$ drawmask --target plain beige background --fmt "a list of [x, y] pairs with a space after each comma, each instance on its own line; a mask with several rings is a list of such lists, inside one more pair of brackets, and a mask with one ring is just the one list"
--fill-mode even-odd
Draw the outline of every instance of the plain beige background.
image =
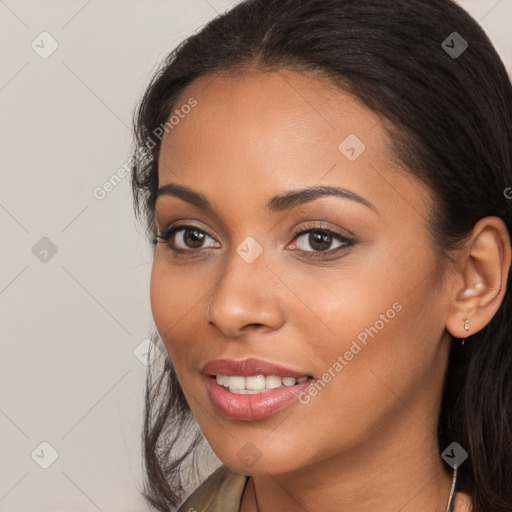
[[[130, 157], [132, 112], [153, 70], [172, 48], [218, 13], [238, 2], [223, 0], [70, 0], [64, 1], [0, 0], [0, 166], [1, 170], [0, 205], [0, 322], [2, 333], [0, 368], [0, 512], [139, 512], [148, 510], [138, 494], [141, 483], [140, 430], [146, 367], [145, 362], [146, 339], [153, 325], [149, 303], [150, 248], [145, 243], [142, 227], [134, 220], [128, 176], [121, 170]], [[512, 0], [460, 0], [460, 4], [472, 14], [488, 33], [510, 72], [512, 68]], [[115, 173], [123, 179], [111, 190], [98, 191]], [[203, 468], [207, 474], [218, 461], [212, 456]]]

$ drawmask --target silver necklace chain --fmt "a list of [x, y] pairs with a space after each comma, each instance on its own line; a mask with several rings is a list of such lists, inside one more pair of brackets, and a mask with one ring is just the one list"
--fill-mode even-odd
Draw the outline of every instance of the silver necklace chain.
[[452, 483], [449, 499], [447, 507], [446, 512], [452, 512], [453, 508], [453, 499], [457, 478], [457, 465], [455, 465], [453, 474]]

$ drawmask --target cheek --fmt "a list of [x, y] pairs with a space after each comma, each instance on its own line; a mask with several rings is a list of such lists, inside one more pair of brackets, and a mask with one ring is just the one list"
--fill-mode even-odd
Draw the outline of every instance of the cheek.
[[158, 257], [155, 257], [152, 268], [150, 280], [150, 302], [153, 318], [160, 335], [165, 343], [165, 338], [164, 333], [172, 324], [172, 320], [173, 312], [177, 304], [177, 298], [169, 281], [170, 281], [165, 275], [162, 267], [159, 263]]
[[403, 280], [407, 278], [400, 274], [399, 262], [385, 254], [378, 253], [369, 257], [367, 253], [362, 256], [355, 254], [348, 259], [346, 264], [341, 260], [339, 268], [332, 272], [287, 270], [286, 274], [287, 282], [292, 290], [298, 290], [301, 301], [289, 301], [290, 317], [300, 325], [300, 332], [308, 333], [301, 337], [305, 340], [315, 340], [314, 347], [324, 364], [349, 350], [353, 340], [358, 340], [363, 348], [365, 339], [371, 339], [373, 334], [382, 339], [390, 325], [399, 321], [401, 302], [407, 285]]
[[171, 264], [165, 254], [164, 248], [160, 248], [161, 253], [155, 255], [150, 278], [150, 304], [154, 322], [157, 330], [166, 348], [178, 375], [185, 375], [188, 370], [196, 371], [196, 366], [203, 353], [201, 349], [201, 343], [205, 338], [204, 330], [207, 325], [207, 307], [212, 288], [212, 271], [208, 269], [201, 271], [193, 266]]
[[161, 256], [155, 256], [150, 277], [150, 301], [151, 309], [156, 328], [174, 363], [179, 358], [181, 342], [179, 341], [187, 338], [182, 334], [186, 324], [186, 318], [194, 304], [199, 303], [201, 294], [191, 286], [183, 286], [183, 275], [178, 272], [172, 271], [170, 266], [166, 264]]
[[400, 331], [408, 327], [407, 318], [421, 313], [422, 303], [425, 299], [424, 294], [430, 293], [432, 285], [429, 277], [433, 265], [425, 251], [420, 251], [411, 244], [405, 246], [399, 239], [374, 242], [374, 247], [361, 251], [361, 255], [355, 255], [347, 269], [329, 283], [325, 283], [327, 292], [321, 296], [318, 287], [314, 300], [316, 304], [321, 305], [323, 311], [322, 316], [336, 334], [333, 338], [359, 338], [362, 342], [366, 339], [387, 337], [384, 333], [389, 333], [400, 325]]
[[[346, 321], [338, 321], [339, 343], [322, 347], [322, 360], [326, 371], [336, 375], [322, 392], [323, 398], [316, 403], [318, 407], [333, 403], [343, 404], [343, 416], [358, 417], [369, 425], [375, 424], [403, 401], [407, 403], [413, 400], [413, 396], [423, 395], [427, 401], [436, 390], [432, 383], [438, 381], [444, 362], [439, 357], [439, 340], [442, 334], [439, 311], [428, 304], [436, 304], [436, 293], [427, 279], [413, 294], [404, 293], [378, 294], [378, 298], [355, 314], [346, 313]], [[353, 302], [344, 302], [342, 307], [351, 309], [364, 304], [353, 297]]]
[[[304, 337], [317, 340], [311, 359], [318, 370], [337, 375], [330, 380], [335, 382], [331, 389], [342, 387], [344, 398], [357, 396], [359, 401], [366, 394], [366, 400], [373, 401], [372, 397], [386, 395], [385, 385], [378, 381], [378, 375], [395, 385], [397, 389], [407, 389], [416, 379], [421, 380], [430, 367], [435, 356], [439, 337], [443, 333], [435, 327], [442, 315], [438, 308], [430, 306], [439, 303], [433, 278], [429, 277], [431, 262], [409, 250], [394, 253], [390, 250], [355, 266], [357, 271], [346, 272], [338, 279], [315, 284], [312, 280], [308, 289], [312, 291], [309, 301], [314, 305], [318, 318], [312, 323], [310, 317], [303, 319], [300, 330], [309, 333]], [[318, 332], [326, 332], [322, 337]]]

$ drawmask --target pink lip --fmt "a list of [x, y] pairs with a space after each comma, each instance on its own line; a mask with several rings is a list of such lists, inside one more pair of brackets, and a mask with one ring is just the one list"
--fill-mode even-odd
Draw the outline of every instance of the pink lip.
[[279, 388], [255, 394], [246, 394], [244, 395], [232, 393], [218, 384], [215, 377], [211, 376], [203, 376], [210, 399], [219, 412], [228, 418], [245, 421], [252, 421], [264, 418], [280, 411], [287, 407], [297, 400], [297, 396], [303, 392], [313, 381], [309, 379], [303, 383], [299, 383], [293, 386]]
[[292, 377], [297, 379], [309, 375], [262, 360], [254, 358], [249, 358], [244, 360], [220, 359], [210, 361], [203, 365], [201, 369], [201, 373], [206, 376], [216, 375], [220, 374], [223, 375], [252, 376], [260, 374], [267, 376], [276, 375], [282, 377]]
[[206, 363], [201, 370], [208, 394], [213, 404], [221, 414], [231, 419], [246, 421], [252, 421], [265, 418], [282, 410], [297, 401], [297, 397], [313, 382], [311, 379], [293, 386], [274, 389], [254, 394], [238, 394], [232, 393], [217, 383], [215, 376], [219, 374], [224, 375], [250, 376], [255, 375], [276, 375], [282, 377], [292, 377], [298, 379], [308, 375], [267, 362], [255, 359], [248, 359], [240, 361], [225, 359], [220, 359]]

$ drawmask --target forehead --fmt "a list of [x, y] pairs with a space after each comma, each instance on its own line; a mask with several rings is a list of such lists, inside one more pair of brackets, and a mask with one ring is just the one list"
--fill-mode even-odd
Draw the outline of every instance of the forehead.
[[233, 192], [230, 197], [239, 198], [239, 209], [251, 202], [265, 203], [269, 197], [280, 191], [319, 185], [341, 186], [353, 190], [375, 204], [404, 200], [403, 194], [416, 196], [420, 203], [428, 200], [426, 192], [419, 183], [410, 176], [395, 172], [397, 167], [391, 155], [388, 136], [378, 115], [363, 105], [359, 99], [324, 79], [287, 70], [267, 71], [250, 70], [243, 73], [225, 73], [206, 76], [195, 81], [182, 93], [173, 110], [178, 110], [193, 98], [197, 103], [193, 109], [184, 109], [178, 122], [163, 137], [159, 163], [160, 186], [170, 182], [186, 184], [214, 199]]
[[313, 150], [321, 143], [323, 150], [330, 148], [329, 156], [339, 157], [339, 143], [350, 134], [357, 135], [359, 139], [365, 142], [368, 150], [378, 150], [382, 156], [387, 147], [379, 129], [373, 130], [379, 123], [379, 117], [352, 95], [335, 87], [327, 80], [287, 70], [268, 71], [247, 70], [243, 72], [215, 74], [195, 80], [182, 94], [174, 107], [178, 110], [192, 97], [197, 100], [197, 106], [170, 131], [164, 145], [176, 155], [184, 142], [193, 142], [198, 153], [205, 149], [220, 148], [229, 149], [229, 155], [240, 157], [268, 154], [275, 159], [283, 155], [288, 159], [301, 159], [308, 154], [318, 159], [319, 154]]

